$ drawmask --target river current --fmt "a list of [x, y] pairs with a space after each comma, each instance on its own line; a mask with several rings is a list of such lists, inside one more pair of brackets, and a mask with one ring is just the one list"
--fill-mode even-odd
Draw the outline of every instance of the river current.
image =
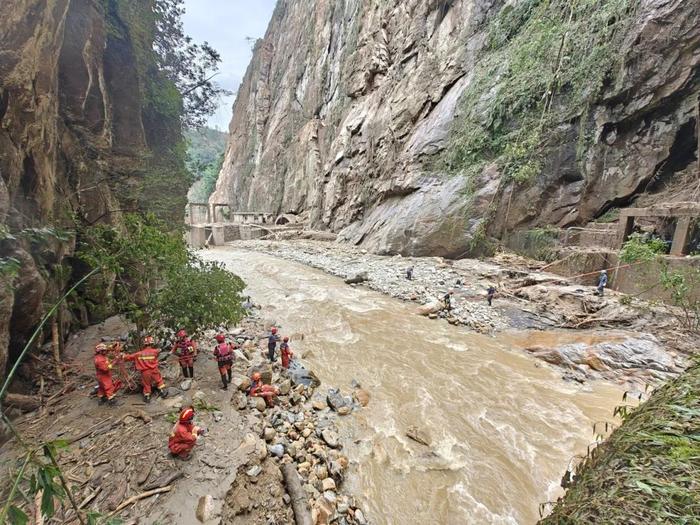
[[[559, 372], [523, 353], [523, 346], [541, 341], [567, 343], [580, 340], [586, 335], [572, 332], [501, 333], [493, 338], [416, 315], [416, 306], [361, 287], [348, 286], [341, 280], [314, 269], [268, 255], [226, 247], [203, 252], [205, 258], [222, 262], [245, 280], [255, 303], [262, 305], [263, 315], [279, 323], [282, 334], [304, 334], [293, 338], [292, 349], [306, 354], [304, 361], [320, 377], [324, 387], [337, 386], [349, 395], [353, 378], [372, 394], [369, 406], [340, 420], [346, 452], [353, 465], [348, 485], [367, 511], [373, 524], [533, 524], [539, 519], [538, 506], [561, 495], [560, 480], [573, 455], [584, 453], [593, 439], [593, 423], [612, 420], [612, 409], [621, 402], [622, 388], [602, 381], [582, 385], [564, 382]], [[430, 448], [410, 440], [404, 433], [413, 425], [430, 436]]]

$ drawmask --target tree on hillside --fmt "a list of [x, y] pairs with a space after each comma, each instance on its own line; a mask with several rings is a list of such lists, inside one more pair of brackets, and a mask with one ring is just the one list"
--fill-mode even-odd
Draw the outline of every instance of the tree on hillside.
[[184, 112], [183, 125], [191, 129], [203, 126], [208, 116], [212, 115], [221, 96], [231, 94], [213, 80], [221, 60], [220, 54], [207, 43], [197, 44], [184, 33], [182, 20], [185, 10], [183, 6], [184, 0], [156, 0], [154, 6], [156, 18], [156, 30], [154, 42], [154, 48], [160, 68], [177, 87], [183, 98]]

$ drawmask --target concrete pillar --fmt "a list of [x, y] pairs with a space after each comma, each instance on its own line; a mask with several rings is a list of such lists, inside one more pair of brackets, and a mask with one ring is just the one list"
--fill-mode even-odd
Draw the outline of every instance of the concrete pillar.
[[622, 215], [620, 219], [618, 234], [618, 244], [620, 249], [628, 239], [633, 230], [634, 226], [635, 217]]
[[198, 249], [204, 246], [206, 238], [205, 228], [200, 226], [191, 226], [189, 230], [188, 242], [189, 246], [193, 248]]
[[670, 253], [670, 255], [679, 256], [685, 255], [686, 249], [689, 241], [691, 221], [691, 217], [681, 217], [677, 221]]
[[212, 226], [212, 233], [213, 234], [212, 241], [213, 246], [221, 246], [225, 244], [225, 230], [224, 226]]

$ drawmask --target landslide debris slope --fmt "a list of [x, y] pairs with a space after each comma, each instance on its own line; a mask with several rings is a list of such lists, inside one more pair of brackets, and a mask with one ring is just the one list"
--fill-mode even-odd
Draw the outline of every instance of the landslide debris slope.
[[301, 213], [312, 227], [340, 233], [340, 238], [376, 252], [457, 257], [484, 250], [481, 240], [520, 228], [580, 225], [643, 196], [646, 202], [697, 199], [696, 139], [700, 52], [700, 7], [697, 2], [656, 0], [606, 0], [599, 2], [464, 0], [354, 0], [332, 1], [279, 0], [265, 37], [259, 41], [235, 103], [227, 154], [211, 202], [228, 202], [237, 210]]
[[[182, 156], [176, 150], [182, 140], [179, 114], [180, 98], [173, 86], [158, 72], [152, 48], [154, 27], [152, 1], [108, 0], [97, 2], [86, 0], [3, 0], [0, 21], [0, 377], [4, 376], [7, 361], [13, 362], [44, 313], [44, 306], [51, 305], [70, 280], [81, 276], [82, 267], [71, 258], [82, 229], [97, 224], [119, 225], [124, 212], [148, 209], [164, 217], [181, 220], [188, 184]], [[68, 334], [70, 326], [97, 320], [89, 302], [74, 301], [59, 312], [61, 334]], [[106, 291], [98, 289], [91, 300], [98, 306]]]

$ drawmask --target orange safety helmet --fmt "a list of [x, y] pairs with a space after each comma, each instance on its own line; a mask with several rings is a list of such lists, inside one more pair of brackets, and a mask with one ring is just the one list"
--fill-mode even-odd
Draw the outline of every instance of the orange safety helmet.
[[252, 379], [255, 381], [260, 381], [262, 376], [261, 375], [259, 372], [255, 372], [254, 374], [253, 372]]
[[271, 329], [271, 333], [274, 334], [278, 333], [277, 332], [277, 328], [276, 327], [272, 327]]
[[178, 331], [176, 335], [179, 338], [183, 338], [187, 336], [187, 332], [183, 329], [182, 329]]
[[154, 344], [155, 341], [153, 337], [149, 335], [144, 337], [143, 341], [145, 345], [150, 345]]
[[225, 336], [222, 334], [217, 334], [215, 337], [216, 341], [219, 343], [224, 343], [225, 341]]
[[107, 351], [108, 348], [106, 344], [104, 343], [100, 343], [96, 345], [94, 350], [96, 354], [102, 353]]
[[289, 341], [289, 337], [287, 336], [286, 335], [283, 339], [283, 342], [287, 342]]
[[192, 407], [185, 407], [181, 412], [179, 416], [179, 421], [182, 423], [186, 423], [192, 421], [194, 417], [195, 413], [194, 408]]

